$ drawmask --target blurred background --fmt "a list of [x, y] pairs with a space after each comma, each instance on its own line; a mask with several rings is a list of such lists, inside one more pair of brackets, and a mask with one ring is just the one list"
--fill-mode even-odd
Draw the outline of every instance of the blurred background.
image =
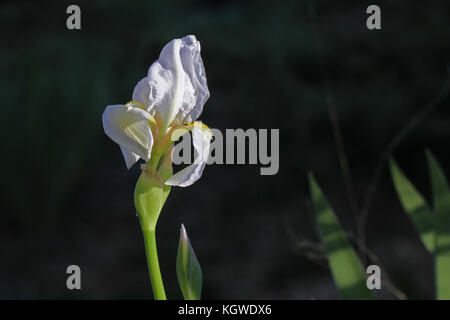
[[[133, 202], [133, 190], [140, 172], [139, 165], [127, 171], [120, 150], [104, 133], [100, 118], [106, 105], [128, 102], [135, 84], [142, 78], [166, 42], [193, 33], [200, 41], [211, 96], [200, 119], [213, 128], [280, 128], [280, 169], [276, 176], [259, 176], [260, 165], [208, 165], [201, 179], [190, 188], [174, 188], [160, 217], [157, 232], [160, 261], [168, 298], [181, 299], [174, 268], [180, 224], [184, 223], [203, 270], [205, 299], [339, 299], [323, 254], [311, 204], [306, 174], [313, 171], [345, 229], [355, 235], [358, 213], [352, 210], [344, 184], [329, 114], [328, 94], [334, 100], [359, 208], [363, 202], [380, 156], [397, 132], [441, 93], [438, 105], [407, 134], [392, 154], [404, 171], [427, 199], [431, 198], [424, 148], [430, 148], [450, 176], [450, 98], [441, 91], [448, 77], [450, 54], [449, 1], [377, 1], [382, 13], [382, 30], [372, 32], [366, 28], [366, 1], [190, 1], [136, 1], [118, 2], [99, 1], [3, 2], [0, 6], [1, 39], [0, 66], [2, 176], [0, 239], [0, 299], [151, 299], [143, 241]], [[434, 299], [433, 261], [420, 242], [395, 193], [387, 168], [383, 170], [370, 209], [366, 228], [367, 248], [376, 255], [395, 286], [411, 299]], [[66, 289], [66, 268], [73, 263], [82, 269], [82, 291]], [[81, 7], [81, 30], [73, 31], [66, 29], [66, 7], [73, 3]], [[376, 296], [383, 299], [396, 299], [385, 286]]]

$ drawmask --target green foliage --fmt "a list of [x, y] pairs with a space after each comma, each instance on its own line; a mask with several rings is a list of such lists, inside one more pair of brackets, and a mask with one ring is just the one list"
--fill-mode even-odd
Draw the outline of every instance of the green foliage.
[[393, 159], [391, 162], [391, 173], [393, 181], [401, 202], [406, 212], [408, 213], [419, 232], [423, 243], [430, 252], [435, 254], [436, 299], [450, 299], [450, 195], [450, 191], [446, 177], [439, 164], [430, 151], [426, 151], [427, 158], [432, 189], [433, 207], [431, 210], [425, 200], [401, 171]]
[[437, 299], [450, 299], [450, 221], [450, 190], [448, 186], [447, 180], [439, 164], [432, 154], [428, 151], [426, 152], [431, 180], [433, 199], [433, 206], [436, 217], [435, 224], [435, 232], [436, 236], [435, 241], [435, 254], [436, 286], [436, 295]]
[[200, 300], [202, 287], [202, 273], [200, 265], [188, 237], [184, 227], [182, 224], [180, 231], [180, 236], [176, 264], [176, 268], [179, 285], [185, 300]]
[[351, 246], [333, 211], [315, 180], [313, 175], [310, 172], [309, 177], [310, 189], [320, 233], [325, 246], [331, 270], [336, 284], [343, 299], [371, 299], [372, 296], [366, 285], [366, 278], [361, 264], [355, 252]]
[[430, 253], [434, 252], [435, 245], [434, 224], [434, 216], [429, 206], [423, 196], [419, 193], [415, 187], [399, 168], [395, 160], [390, 159], [390, 167], [392, 179], [399, 198], [404, 209], [408, 213], [420, 235], [423, 244]]

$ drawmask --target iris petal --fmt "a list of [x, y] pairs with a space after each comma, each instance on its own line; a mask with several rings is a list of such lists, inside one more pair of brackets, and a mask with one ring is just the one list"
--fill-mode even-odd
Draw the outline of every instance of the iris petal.
[[126, 163], [127, 169], [129, 169], [138, 161], [140, 157], [136, 153], [128, 151], [127, 149], [121, 146], [120, 147], [121, 150]]
[[[151, 151], [153, 144], [153, 138], [148, 120], [151, 119], [151, 115], [147, 111], [127, 105], [109, 105], [106, 108], [102, 116], [102, 120], [105, 133], [115, 142], [121, 146], [124, 157], [128, 167], [132, 161], [133, 157], [136, 158], [133, 154], [145, 160], [149, 160], [151, 155]], [[124, 153], [124, 149], [132, 154]]]
[[174, 120], [179, 124], [183, 124], [196, 120], [200, 115], [203, 109], [203, 106], [209, 96], [209, 91], [207, 86], [206, 75], [200, 53], [200, 44], [194, 36], [187, 36], [181, 39], [175, 39], [168, 43], [162, 50], [158, 60], [150, 66], [147, 77], [138, 82], [133, 92], [133, 100], [139, 101], [146, 106], [148, 111], [158, 120], [161, 120], [163, 124], [169, 125]]
[[201, 128], [194, 127], [192, 131], [193, 141], [194, 148], [197, 154], [197, 158], [195, 159], [194, 163], [188, 166], [175, 174], [167, 180], [165, 184], [170, 185], [184, 187], [192, 185], [196, 181], [201, 177], [209, 156], [210, 147], [211, 141], [211, 131]]

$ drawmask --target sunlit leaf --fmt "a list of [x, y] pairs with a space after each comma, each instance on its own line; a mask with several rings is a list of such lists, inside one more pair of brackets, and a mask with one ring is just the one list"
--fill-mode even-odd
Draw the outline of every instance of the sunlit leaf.
[[390, 162], [390, 167], [392, 179], [400, 201], [404, 209], [410, 217], [419, 233], [423, 244], [430, 253], [434, 252], [435, 243], [434, 234], [434, 220], [435, 218], [433, 213], [423, 196], [419, 193], [415, 187], [399, 168], [395, 160], [391, 159]]
[[176, 267], [178, 282], [185, 300], [200, 300], [202, 287], [202, 273], [201, 268], [186, 232], [184, 225], [181, 225], [180, 233], [180, 237], [177, 256]]
[[445, 175], [436, 159], [434, 157], [431, 152], [427, 151], [426, 153], [428, 162], [431, 180], [433, 199], [433, 207], [436, 217], [435, 231], [436, 235], [435, 244], [435, 258], [436, 280], [436, 293], [437, 299], [450, 299], [450, 190]]
[[355, 252], [351, 246], [335, 215], [311, 173], [309, 175], [310, 190], [315, 209], [316, 216], [321, 236], [325, 246], [331, 270], [333, 277], [343, 299], [371, 299], [372, 296], [366, 285], [366, 278], [361, 264]]

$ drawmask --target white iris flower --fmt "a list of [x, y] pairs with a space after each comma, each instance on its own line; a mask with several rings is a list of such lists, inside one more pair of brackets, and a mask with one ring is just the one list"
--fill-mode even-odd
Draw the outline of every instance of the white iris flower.
[[204, 104], [209, 97], [209, 92], [204, 68], [200, 53], [200, 44], [193, 35], [179, 39], [172, 40], [162, 50], [158, 60], [150, 66], [147, 76], [138, 82], [134, 89], [131, 101], [123, 105], [110, 105], [106, 107], [102, 117], [103, 126], [106, 134], [120, 146], [128, 169], [140, 159], [145, 160], [149, 166], [156, 170], [161, 157], [172, 150], [171, 146], [180, 136], [188, 131], [193, 131], [193, 144], [198, 156], [193, 163], [164, 181], [166, 185], [189, 186], [199, 179], [207, 162], [212, 134], [210, 129], [205, 125], [196, 121], [202, 112]]

